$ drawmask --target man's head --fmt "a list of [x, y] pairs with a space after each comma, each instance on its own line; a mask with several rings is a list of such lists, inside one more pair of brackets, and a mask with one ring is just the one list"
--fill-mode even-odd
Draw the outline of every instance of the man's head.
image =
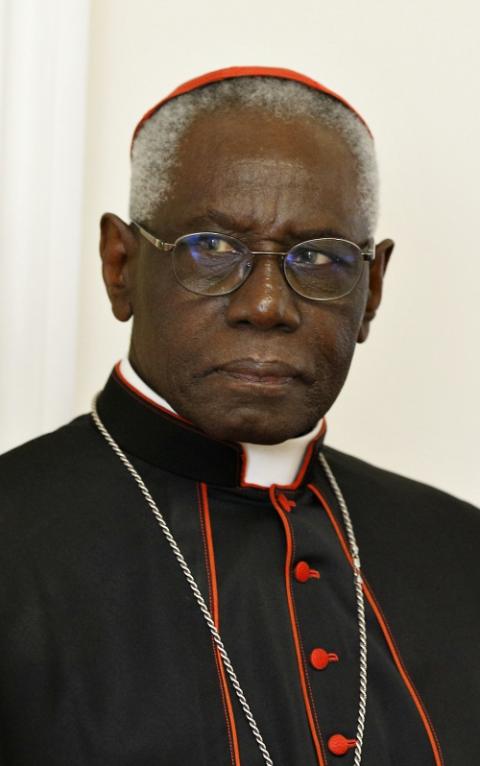
[[[170, 253], [160, 253], [134, 229], [110, 214], [102, 218], [102, 252], [104, 276], [115, 316], [124, 322], [133, 314], [130, 360], [141, 376], [178, 412], [215, 438], [272, 444], [305, 432], [330, 408], [344, 383], [357, 340], [363, 341], [380, 300], [383, 274], [393, 244], [389, 240], [377, 245], [374, 264], [365, 263], [360, 279], [348, 296], [321, 302], [300, 296], [285, 281], [279, 256], [257, 256], [249, 277], [237, 290], [222, 296], [203, 296], [185, 289], [175, 278]], [[157, 237], [169, 243], [183, 235], [203, 230], [234, 236], [254, 251], [285, 252], [298, 242], [330, 236], [346, 239], [364, 248], [374, 232], [377, 214], [377, 177], [372, 138], [361, 119], [336, 99], [298, 83], [271, 77], [244, 77], [213, 84], [174, 99], [158, 109], [140, 129], [132, 151], [131, 217]]]

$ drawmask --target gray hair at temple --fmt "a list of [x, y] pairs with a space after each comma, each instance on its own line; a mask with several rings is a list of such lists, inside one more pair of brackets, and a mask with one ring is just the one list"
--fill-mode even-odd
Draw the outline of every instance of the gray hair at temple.
[[357, 115], [333, 97], [297, 82], [271, 77], [242, 77], [217, 82], [177, 97], [163, 105], [143, 124], [133, 143], [130, 200], [130, 218], [146, 225], [151, 223], [160, 204], [167, 200], [172, 186], [172, 173], [177, 162], [178, 150], [183, 134], [199, 114], [232, 107], [244, 110], [249, 108], [261, 111], [285, 121], [304, 115], [308, 119], [318, 120], [341, 134], [356, 160], [358, 176], [358, 190], [360, 210], [367, 224], [370, 237], [374, 234], [378, 217], [378, 171], [373, 140], [367, 128]]

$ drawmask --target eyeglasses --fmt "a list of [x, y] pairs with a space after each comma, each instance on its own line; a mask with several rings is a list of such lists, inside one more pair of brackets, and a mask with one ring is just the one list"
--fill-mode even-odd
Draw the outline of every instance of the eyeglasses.
[[299, 243], [286, 252], [252, 251], [242, 242], [233, 237], [215, 232], [199, 232], [181, 236], [172, 244], [155, 237], [133, 220], [133, 225], [145, 239], [161, 252], [172, 252], [173, 271], [177, 280], [185, 289], [197, 294], [209, 296], [222, 296], [233, 292], [243, 284], [251, 274], [256, 256], [275, 256], [280, 262], [283, 273], [289, 286], [301, 296], [314, 301], [328, 301], [344, 297], [352, 291], [360, 280], [365, 261], [373, 262], [375, 255], [373, 239], [368, 241], [368, 249], [364, 250], [354, 243], [340, 238], [326, 238], [314, 239]]

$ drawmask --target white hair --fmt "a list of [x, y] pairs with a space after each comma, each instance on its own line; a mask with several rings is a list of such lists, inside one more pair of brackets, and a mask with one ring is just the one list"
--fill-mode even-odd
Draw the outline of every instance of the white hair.
[[370, 236], [375, 232], [378, 215], [378, 172], [373, 140], [366, 126], [357, 115], [333, 97], [297, 82], [271, 77], [260, 77], [256, 76], [231, 79], [211, 84], [175, 98], [159, 108], [143, 125], [135, 139], [132, 151], [131, 187], [130, 196], [130, 219], [147, 224], [152, 221], [161, 203], [167, 200], [172, 186], [172, 171], [178, 160], [178, 151], [183, 134], [199, 114], [231, 107], [260, 110], [275, 117], [286, 121], [304, 116], [310, 120], [318, 120], [337, 131], [344, 139], [356, 161], [360, 212], [367, 224]]

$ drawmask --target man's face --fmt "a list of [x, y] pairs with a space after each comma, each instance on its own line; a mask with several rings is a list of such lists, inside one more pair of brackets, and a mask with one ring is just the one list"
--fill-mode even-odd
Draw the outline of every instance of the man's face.
[[[179, 413], [209, 434], [220, 439], [273, 444], [309, 431], [333, 404], [346, 378], [367, 303], [369, 270], [365, 267], [361, 280], [348, 297], [324, 303], [302, 298], [287, 285], [276, 257], [258, 257], [247, 281], [232, 294], [219, 297], [195, 295], [178, 284], [173, 274], [170, 255], [160, 253], [140, 237], [130, 246], [126, 276], [133, 319], [130, 359], [140, 375]], [[170, 243], [183, 234], [203, 230], [223, 232], [242, 240], [253, 250], [285, 251], [300, 241], [323, 236], [339, 236], [364, 246], [369, 234], [358, 212], [355, 162], [343, 139], [327, 127], [300, 119], [288, 123], [257, 113], [231, 111], [197, 118], [182, 140], [169, 201], [161, 206], [149, 230]]]

